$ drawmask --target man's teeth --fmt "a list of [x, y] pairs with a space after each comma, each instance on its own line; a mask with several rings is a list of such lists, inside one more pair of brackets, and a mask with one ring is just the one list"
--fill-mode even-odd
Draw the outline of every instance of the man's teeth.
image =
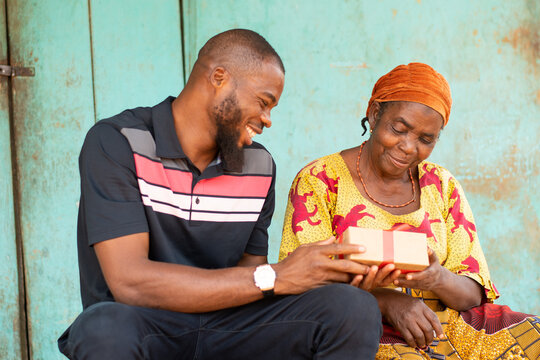
[[246, 129], [250, 137], [251, 138], [252, 138], [257, 134], [248, 126], [246, 126]]

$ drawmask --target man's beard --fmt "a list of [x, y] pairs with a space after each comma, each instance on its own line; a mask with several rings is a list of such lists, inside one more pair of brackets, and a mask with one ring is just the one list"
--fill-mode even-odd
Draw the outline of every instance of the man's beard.
[[223, 163], [223, 167], [230, 171], [241, 172], [244, 162], [244, 155], [243, 148], [239, 147], [239, 141], [241, 134], [240, 126], [242, 121], [241, 115], [241, 111], [238, 105], [236, 94], [233, 93], [222, 101], [214, 110], [214, 116], [217, 127], [217, 133], [216, 140], [219, 152]]

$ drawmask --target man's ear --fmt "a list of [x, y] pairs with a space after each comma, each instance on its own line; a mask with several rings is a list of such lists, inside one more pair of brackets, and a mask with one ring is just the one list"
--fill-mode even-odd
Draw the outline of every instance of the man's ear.
[[216, 66], [211, 73], [210, 77], [210, 81], [213, 86], [217, 89], [222, 88], [230, 79], [230, 74], [225, 68], [221, 66]]

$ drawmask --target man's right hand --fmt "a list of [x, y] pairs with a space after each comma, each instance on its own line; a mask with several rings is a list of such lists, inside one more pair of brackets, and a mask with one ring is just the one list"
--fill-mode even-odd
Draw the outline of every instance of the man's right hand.
[[361, 246], [350, 244], [339, 244], [335, 243], [335, 237], [329, 239], [305, 245], [299, 247], [280, 263], [271, 265], [276, 272], [275, 294], [279, 295], [286, 294], [299, 294], [311, 289], [327, 284], [340, 282], [343, 283], [349, 283], [354, 275], [366, 275], [371, 267], [350, 260], [338, 259], [331, 259], [333, 255], [361, 253], [366, 250]]

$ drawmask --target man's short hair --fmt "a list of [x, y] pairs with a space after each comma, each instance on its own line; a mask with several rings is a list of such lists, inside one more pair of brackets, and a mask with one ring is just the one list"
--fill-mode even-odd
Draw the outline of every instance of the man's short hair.
[[245, 73], [251, 73], [259, 69], [264, 61], [272, 61], [285, 73], [284, 66], [280, 57], [271, 45], [260, 35], [253, 31], [245, 29], [232, 29], [216, 35], [207, 41], [205, 45], [200, 50], [198, 54], [198, 61], [205, 62], [206, 59], [211, 59], [222, 64], [230, 70]]

